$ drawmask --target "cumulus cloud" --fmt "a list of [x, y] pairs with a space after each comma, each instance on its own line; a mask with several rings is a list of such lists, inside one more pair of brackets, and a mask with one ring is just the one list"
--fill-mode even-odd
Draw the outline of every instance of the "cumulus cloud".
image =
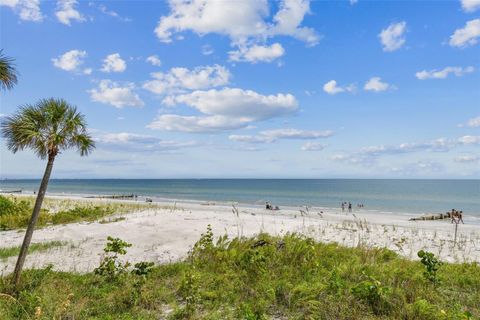
[[356, 88], [357, 87], [353, 84], [343, 87], [338, 86], [336, 81], [335, 80], [331, 80], [324, 84], [323, 89], [325, 92], [331, 95], [334, 95], [338, 93], [345, 92], [355, 92]]
[[271, 62], [280, 57], [284, 55], [285, 51], [280, 43], [275, 43], [270, 46], [264, 45], [240, 46], [238, 50], [232, 51], [229, 52], [229, 61], [237, 61], [239, 62], [244, 61], [253, 63], [262, 62]]
[[87, 51], [75, 50], [71, 50], [61, 55], [56, 58], [53, 58], [52, 61], [54, 66], [65, 71], [73, 72], [78, 73], [90, 74], [92, 70], [88, 68], [81, 70], [81, 66], [84, 64], [84, 59], [87, 55]]
[[415, 75], [418, 79], [422, 80], [429, 79], [443, 79], [447, 78], [449, 74], [453, 74], [458, 77], [460, 77], [466, 74], [471, 73], [476, 69], [472, 66], [469, 66], [464, 68], [462, 67], [445, 67], [444, 69], [440, 70], [429, 70], [431, 71], [424, 70], [416, 73]]
[[56, 9], [55, 14], [59, 22], [66, 25], [70, 26], [72, 20], [79, 22], [85, 21], [85, 18], [81, 14], [76, 8], [77, 4], [78, 4], [77, 0], [58, 0]]
[[268, 39], [277, 36], [290, 36], [305, 42], [309, 46], [315, 46], [319, 41], [320, 37], [312, 28], [301, 26], [305, 16], [310, 13], [310, 0], [282, 0], [279, 4], [277, 12], [272, 15], [270, 11], [270, 2], [266, 0], [251, 0], [239, 1], [234, 3], [214, 0], [197, 0], [187, 1], [169, 0], [170, 14], [161, 17], [157, 26], [154, 31], [160, 41], [170, 43], [174, 34], [188, 30], [196, 33], [201, 36], [210, 33], [225, 35], [230, 38], [232, 46], [237, 47], [237, 50], [230, 52], [231, 60], [252, 62], [265, 61], [271, 61], [284, 54], [283, 49], [278, 43], [270, 46], [264, 44]]
[[102, 69], [100, 70], [107, 73], [114, 72], [120, 73], [125, 71], [127, 66], [125, 61], [121, 58], [119, 53], [115, 53], [107, 56], [103, 61]]
[[393, 85], [381, 81], [383, 80], [379, 77], [372, 77], [366, 82], [364, 86], [364, 90], [369, 91], [380, 92], [395, 88]]
[[480, 8], [480, 0], [461, 0], [461, 4], [464, 11], [467, 12], [473, 12]]
[[191, 93], [168, 97], [163, 101], [168, 105], [184, 104], [192, 107], [205, 114], [212, 115], [218, 115], [230, 117], [234, 117], [248, 121], [258, 121], [291, 113], [297, 109], [298, 103], [295, 97], [290, 94], [263, 95], [251, 90], [245, 90], [237, 88], [227, 88], [219, 90], [213, 89], [206, 91], [195, 91]]
[[123, 151], [144, 152], [156, 152], [171, 151], [185, 148], [198, 146], [198, 143], [194, 141], [187, 141], [165, 140], [152, 136], [126, 132], [114, 133], [98, 132], [94, 134], [94, 140], [104, 148]]
[[333, 135], [333, 131], [311, 131], [288, 128], [289, 129], [278, 129], [261, 131], [258, 135], [230, 135], [229, 138], [230, 140], [238, 142], [251, 143], [271, 143], [276, 141], [280, 139], [295, 139], [300, 140], [325, 138], [329, 137]]
[[152, 73], [151, 76], [155, 79], [145, 82], [143, 88], [157, 94], [161, 94], [181, 91], [186, 89], [191, 90], [205, 89], [213, 87], [222, 86], [228, 84], [231, 77], [229, 70], [222, 66], [218, 65], [211, 66], [201, 66], [193, 69], [181, 68], [172, 68], [166, 73], [160, 72]]
[[459, 47], [466, 47], [472, 45], [478, 44], [478, 39], [480, 36], [480, 19], [475, 19], [467, 22], [464, 27], [456, 30], [450, 37], [449, 42], [450, 46]]
[[90, 94], [92, 101], [99, 102], [105, 104], [109, 104], [117, 108], [130, 107], [142, 107], [144, 103], [134, 91], [134, 83], [127, 83], [122, 85], [116, 82], [109, 80], [101, 80], [99, 83], [98, 88], [92, 89], [88, 91]]
[[379, 35], [380, 40], [383, 47], [383, 51], [390, 52], [400, 49], [404, 44], [406, 40], [404, 35], [406, 31], [406, 22], [402, 20], [402, 22], [390, 24], [387, 28], [382, 30]]
[[146, 62], [147, 62], [154, 66], [161, 66], [161, 61], [157, 55], [152, 55], [148, 57], [147, 56]]
[[172, 131], [195, 132], [211, 132], [244, 128], [254, 122], [281, 116], [296, 111], [298, 106], [297, 100], [292, 94], [263, 95], [253, 91], [234, 88], [224, 88], [220, 90], [214, 89], [206, 91], [196, 91], [186, 94], [169, 96], [164, 99], [163, 103], [170, 106], [181, 104], [194, 108], [202, 114], [197, 116], [184, 116], [172, 114], [160, 114], [148, 127], [154, 129]]
[[327, 145], [319, 143], [320, 142], [306, 142], [301, 148], [302, 151], [320, 151], [326, 148], [327, 146]]
[[300, 26], [305, 16], [309, 11], [309, 0], [283, 0], [280, 4], [279, 9], [272, 19], [274, 23], [270, 23], [266, 20], [269, 16], [269, 3], [265, 0], [250, 0], [235, 2], [235, 6], [228, 2], [212, 0], [194, 0], [192, 1], [169, 1], [171, 14], [161, 17], [155, 31], [157, 37], [163, 42], [171, 42], [173, 33], [189, 30], [201, 35], [209, 33], [216, 33], [229, 36], [234, 43], [243, 43], [252, 38], [261, 38], [282, 35], [292, 36], [313, 45], [320, 39], [313, 29]]
[[6, 6], [11, 8], [14, 12], [18, 14], [21, 20], [26, 21], [41, 22], [44, 18], [39, 6], [40, 2], [39, 0], [0, 0], [0, 6]]

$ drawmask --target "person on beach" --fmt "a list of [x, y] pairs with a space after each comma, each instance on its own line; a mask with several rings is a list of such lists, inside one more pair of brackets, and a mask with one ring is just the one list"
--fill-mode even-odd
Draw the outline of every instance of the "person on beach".
[[345, 202], [342, 202], [341, 204], [342, 212], [344, 212], [345, 208]]
[[348, 206], [349, 213], [350, 212], [352, 212], [352, 205], [349, 201]]
[[463, 217], [463, 211], [459, 211], [459, 213], [457, 210], [457, 218], [460, 223], [461, 220], [462, 224], [464, 224]]

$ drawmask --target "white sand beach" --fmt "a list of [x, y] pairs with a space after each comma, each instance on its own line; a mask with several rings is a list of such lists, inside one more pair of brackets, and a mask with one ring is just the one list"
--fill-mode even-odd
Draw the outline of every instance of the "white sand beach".
[[[372, 212], [356, 209], [351, 213], [343, 212], [339, 209], [309, 208], [308, 214], [302, 215], [299, 208], [283, 208], [278, 211], [265, 210], [264, 208], [237, 205], [238, 217], [232, 210], [232, 206], [228, 204], [177, 202], [174, 209], [173, 202], [163, 202], [158, 204], [170, 207], [150, 209], [121, 215], [126, 219], [109, 223], [76, 223], [46, 227], [34, 231], [32, 243], [55, 241], [63, 241], [68, 244], [45, 251], [29, 254], [26, 261], [26, 268], [36, 268], [52, 264], [56, 270], [84, 272], [92, 271], [100, 262], [107, 236], [118, 237], [133, 244], [124, 258], [131, 262], [150, 261], [161, 264], [184, 258], [192, 246], [210, 224], [216, 237], [226, 234], [230, 237], [249, 236], [264, 232], [274, 235], [282, 235], [288, 232], [298, 232], [327, 243], [335, 242], [346, 246], [385, 247], [411, 259], [417, 259], [416, 253], [421, 249], [433, 252], [444, 261], [453, 262], [461, 262], [480, 261], [480, 229], [479, 225], [463, 224], [458, 225], [457, 243], [454, 247], [454, 225], [448, 220], [438, 221], [409, 221], [409, 216]], [[15, 230], [0, 232], [0, 247], [20, 246], [25, 233]], [[0, 262], [0, 274], [10, 273], [13, 269], [16, 257], [11, 257]], [[120, 200], [89, 199], [89, 201], [111, 202]], [[79, 196], [70, 198], [80, 200]]]

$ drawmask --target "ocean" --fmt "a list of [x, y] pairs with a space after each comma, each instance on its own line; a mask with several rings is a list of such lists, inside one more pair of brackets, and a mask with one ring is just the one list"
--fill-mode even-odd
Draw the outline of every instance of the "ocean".
[[[54, 194], [93, 195], [136, 194], [140, 197], [150, 197], [160, 199], [226, 202], [236, 202], [249, 205], [262, 205], [267, 201], [279, 206], [310, 206], [332, 208], [338, 208], [343, 201], [351, 202], [354, 207], [358, 204], [364, 204], [366, 210], [409, 214], [446, 212], [453, 208], [463, 211], [465, 215], [480, 219], [480, 180], [410, 180], [388, 179], [51, 179], [47, 193]], [[27, 192], [38, 190], [40, 180], [1, 180], [0, 190], [14, 190], [21, 189]]]

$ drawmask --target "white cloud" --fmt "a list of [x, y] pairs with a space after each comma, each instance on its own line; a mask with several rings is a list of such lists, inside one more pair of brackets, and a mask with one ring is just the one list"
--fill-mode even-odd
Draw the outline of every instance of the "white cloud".
[[154, 66], [161, 66], [161, 61], [157, 55], [152, 55], [148, 57], [147, 56], [146, 62], [147, 62]]
[[478, 41], [477, 37], [480, 37], [480, 19], [475, 19], [467, 22], [463, 28], [458, 29], [450, 36], [450, 40], [449, 42], [450, 46], [459, 47], [465, 47], [471, 45], [475, 45]]
[[120, 73], [125, 71], [127, 66], [126, 67], [126, 62], [121, 58], [119, 53], [115, 53], [107, 56], [103, 61], [103, 63], [101, 71], [108, 73], [112, 72], [116, 72]]
[[455, 158], [456, 163], [457, 162], [466, 163], [471, 163], [478, 162], [480, 161], [480, 157], [476, 155], [462, 155], [464, 156], [459, 156]]
[[338, 93], [345, 92], [355, 92], [356, 88], [357, 87], [353, 84], [351, 84], [345, 87], [341, 87], [337, 86], [337, 82], [334, 80], [330, 80], [330, 81], [324, 84], [323, 89], [325, 92], [331, 95], [334, 95]]
[[0, 6], [6, 6], [12, 8], [19, 16], [21, 20], [26, 21], [40, 22], [44, 18], [42, 14], [39, 6], [40, 2], [39, 0], [0, 0]]
[[385, 91], [389, 89], [394, 89], [394, 86], [391, 85], [385, 82], [382, 82], [382, 79], [379, 77], [372, 77], [366, 82], [364, 86], [364, 90], [370, 91], [379, 92]]
[[80, 67], [84, 64], [84, 59], [87, 55], [87, 51], [75, 50], [71, 50], [61, 55], [56, 58], [53, 58], [52, 61], [54, 66], [63, 70], [71, 72], [79, 73], [81, 72], [85, 74], [91, 74], [92, 70], [91, 68], [87, 68], [82, 70]]
[[98, 102], [112, 105], [118, 108], [121, 108], [129, 106], [136, 107], [142, 107], [144, 103], [134, 91], [133, 92], [134, 87], [133, 83], [127, 83], [122, 86], [121, 84], [114, 82], [110, 80], [101, 80], [99, 84], [98, 89], [92, 89], [88, 91], [90, 94], [92, 100]]
[[184, 104], [192, 107], [205, 114], [212, 115], [219, 115], [239, 119], [245, 121], [257, 121], [275, 117], [291, 113], [297, 109], [298, 103], [295, 97], [291, 94], [263, 95], [251, 90], [245, 90], [237, 88], [224, 88], [220, 90], [213, 89], [206, 91], [195, 91], [191, 93], [180, 95], [167, 97], [164, 102], [169, 105]]
[[158, 116], [154, 121], [147, 126], [148, 128], [157, 130], [186, 132], [191, 133], [209, 133], [218, 131], [239, 129], [248, 126], [248, 121], [242, 119], [238, 119], [222, 116], [183, 116], [172, 114], [164, 114]]
[[461, 0], [461, 4], [464, 11], [467, 12], [473, 12], [480, 8], [480, 0]]
[[302, 40], [312, 45], [318, 43], [318, 36], [312, 28], [300, 27], [305, 15], [309, 12], [309, 0], [283, 0], [280, 4], [278, 12], [273, 17], [273, 23], [269, 23], [266, 19], [270, 16], [269, 11], [269, 3], [265, 0], [251, 0], [239, 1], [234, 3], [212, 0], [175, 1], [171, 0], [169, 4], [171, 9], [170, 15], [162, 16], [155, 30], [157, 37], [163, 42], [171, 42], [173, 33], [190, 30], [200, 35], [211, 33], [216, 33], [229, 36], [234, 43], [244, 43], [250, 38], [262, 39], [278, 35], [288, 35]]
[[408, 153], [420, 151], [428, 151], [443, 152], [448, 151], [455, 147], [458, 144], [454, 141], [443, 138], [439, 138], [428, 142], [416, 143], [403, 143], [399, 145], [387, 146], [382, 145], [380, 146], [372, 146], [363, 148], [358, 154], [372, 155], [376, 156], [384, 154], [395, 154]]
[[184, 148], [198, 146], [198, 143], [194, 141], [187, 141], [165, 140], [153, 136], [124, 132], [118, 133], [96, 133], [94, 136], [94, 140], [104, 148], [123, 151], [144, 152], [159, 152], [176, 150]]
[[208, 45], [203, 45], [202, 48], [202, 54], [205, 55], [210, 55], [214, 53], [214, 50], [210, 45], [206, 44]]
[[193, 69], [181, 68], [171, 68], [168, 73], [158, 72], [151, 74], [154, 79], [146, 82], [143, 86], [143, 88], [157, 94], [160, 94], [179, 91], [186, 89], [190, 90], [205, 89], [224, 85], [228, 84], [231, 77], [229, 70], [222, 66], [218, 65], [211, 66], [201, 66]]
[[326, 138], [332, 136], [333, 132], [328, 130], [326, 131], [308, 131], [289, 128], [287, 129], [278, 129], [261, 131], [258, 135], [230, 135], [229, 138], [230, 140], [238, 142], [251, 143], [271, 143], [276, 141], [280, 139], [295, 139], [299, 140], [312, 139]]
[[301, 148], [302, 151], [320, 151], [326, 148], [327, 146], [318, 142], [306, 142]]
[[77, 0], [57, 0], [57, 7], [55, 12], [56, 18], [57, 16], [58, 21], [66, 25], [70, 26], [73, 20], [80, 22], [85, 21], [85, 19], [77, 9], [75, 8], [78, 4]]
[[[118, 19], [119, 20], [124, 22], [128, 22], [133, 21], [129, 18], [123, 17], [121, 16], [116, 12], [112, 10], [109, 10], [105, 5], [101, 4], [99, 6], [98, 4], [98, 9], [104, 14]], [[91, 6], [95, 6], [95, 3], [91, 2]]]
[[480, 144], [480, 136], [473, 136], [468, 135], [458, 138], [458, 143], [462, 145], [476, 145]]
[[406, 22], [402, 20], [402, 22], [390, 24], [387, 28], [382, 30], [379, 35], [378, 35], [383, 46], [383, 51], [390, 52], [400, 49], [404, 44], [406, 40], [405, 39], [404, 34], [406, 30]]
[[464, 68], [462, 67], [445, 67], [444, 69], [440, 70], [431, 70], [429, 71], [425, 70], [418, 72], [415, 74], [417, 78], [421, 80], [430, 79], [443, 79], [447, 78], [449, 74], [453, 74], [458, 77], [465, 75], [465, 74], [473, 72], [476, 69], [472, 66], [469, 66]]
[[468, 120], [465, 124], [459, 124], [458, 127], [466, 127], [464, 126], [471, 127], [480, 127], [480, 116], [473, 118]]
[[260, 62], [271, 62], [280, 57], [284, 55], [285, 51], [280, 43], [275, 43], [270, 46], [266, 45], [239, 46], [238, 50], [229, 52], [229, 61], [243, 61], [255, 63]]
[[298, 107], [298, 103], [294, 96], [290, 94], [281, 94], [265, 96], [253, 91], [234, 88], [224, 88], [220, 90], [213, 89], [206, 91], [196, 91], [186, 94], [171, 96], [164, 99], [163, 103], [172, 106], [179, 104], [183, 104], [193, 108], [202, 113], [202, 115], [196, 116], [184, 116], [172, 114], [163, 114], [158, 116], [148, 127], [154, 129], [172, 131], [195, 132], [212, 132], [226, 130], [230, 130], [248, 127], [253, 121], [259, 121], [281, 116], [295, 111]]

